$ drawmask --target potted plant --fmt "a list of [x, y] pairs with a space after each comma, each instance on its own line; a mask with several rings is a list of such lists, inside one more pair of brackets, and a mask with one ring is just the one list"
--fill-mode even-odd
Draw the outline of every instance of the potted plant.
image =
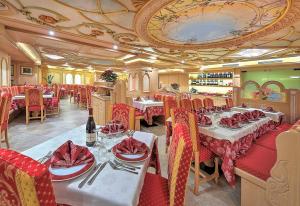
[[108, 86], [113, 86], [116, 82], [117, 78], [118, 80], [118, 75], [115, 73], [110, 69], [107, 70], [102, 73], [100, 78], [105, 81], [110, 85]]
[[52, 84], [52, 83], [54, 76], [52, 75], [48, 75], [47, 78], [44, 78], [48, 85], [51, 86]]

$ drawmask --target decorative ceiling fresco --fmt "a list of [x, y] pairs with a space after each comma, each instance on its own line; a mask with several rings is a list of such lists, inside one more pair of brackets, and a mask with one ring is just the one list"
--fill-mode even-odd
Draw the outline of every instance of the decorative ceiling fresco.
[[[54, 61], [41, 54], [49, 53], [65, 57], [55, 61], [59, 63], [71, 62], [87, 65], [95, 65], [123, 67], [128, 66], [125, 59], [121, 59], [128, 54], [133, 55], [132, 59], [137, 58], [147, 60], [151, 59], [151, 64], [159, 68], [169, 66], [176, 68], [197, 68], [201, 65], [225, 62], [227, 63], [252, 59], [286, 57], [300, 54], [300, 0], [165, 0], [47, 0], [39, 1], [33, 0], [0, 0], [0, 23], [7, 25], [7, 31], [14, 37], [15, 41], [21, 41], [20, 31], [38, 40], [22, 39], [35, 47], [45, 62]], [[32, 33], [30, 27], [56, 31], [59, 42], [57, 44], [42, 36], [45, 34]], [[252, 48], [266, 49], [260, 56], [243, 55], [243, 50]], [[98, 44], [93, 45], [93, 41], [105, 44], [107, 48], [97, 48]], [[27, 26], [25, 30], [16, 24], [20, 22]], [[113, 45], [118, 45], [118, 51], [110, 51]], [[83, 49], [79, 49], [80, 43], [86, 41], [90, 44], [82, 44]], [[64, 38], [59, 39], [62, 34]]]

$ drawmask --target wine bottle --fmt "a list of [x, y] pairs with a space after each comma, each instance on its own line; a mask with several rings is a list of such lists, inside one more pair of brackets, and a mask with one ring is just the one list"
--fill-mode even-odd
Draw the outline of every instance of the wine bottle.
[[95, 132], [96, 127], [93, 116], [93, 108], [89, 108], [89, 115], [86, 125], [86, 144], [88, 147], [92, 147], [95, 144], [96, 140], [96, 130]]

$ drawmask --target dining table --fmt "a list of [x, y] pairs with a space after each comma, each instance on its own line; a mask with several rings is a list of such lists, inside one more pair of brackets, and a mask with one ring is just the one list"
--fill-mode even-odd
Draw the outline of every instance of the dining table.
[[[19, 94], [12, 97], [12, 109], [17, 110], [19, 108], [24, 108], [26, 104], [25, 103], [25, 94]], [[43, 98], [44, 104], [47, 108], [48, 107], [52, 104], [51, 103], [53, 96], [54, 93], [50, 92], [52, 93], [47, 94], [43, 94]]]
[[137, 109], [137, 110], [143, 114], [144, 118], [148, 125], [152, 125], [153, 123], [153, 117], [156, 116], [160, 116], [164, 115], [164, 106], [162, 101], [157, 101], [150, 99], [142, 99], [139, 101], [133, 100], [132, 106]]
[[[136, 170], [139, 174], [133, 174], [125, 171], [115, 170], [107, 163], [104, 168], [94, 181], [92, 185], [85, 184], [82, 188], [77, 187], [80, 183], [88, 174], [88, 172], [74, 179], [63, 181], [53, 181], [53, 187], [57, 202], [74, 206], [96, 206], [100, 205], [111, 206], [134, 206], [138, 204], [140, 194], [142, 189], [145, 176], [150, 160], [150, 155], [143, 161], [130, 164], [141, 167]], [[85, 146], [86, 136], [85, 124], [59, 135], [45, 142], [35, 146], [23, 152], [23, 154], [37, 160], [46, 155], [50, 151], [54, 151], [68, 140], [70, 140], [75, 144]], [[155, 143], [155, 137], [152, 133], [148, 133], [136, 131], [133, 135], [134, 138], [144, 143], [152, 150]], [[94, 155], [97, 163], [101, 162], [101, 155], [97, 147], [89, 147], [89, 149]], [[124, 134], [117, 138], [114, 142], [116, 144], [128, 136]]]
[[[222, 159], [222, 163], [221, 167], [225, 177], [227, 181], [231, 186], [235, 186], [235, 181], [234, 168], [235, 160], [246, 153], [251, 147], [253, 143], [257, 138], [276, 127], [276, 123], [269, 117], [266, 116], [258, 119], [258, 120], [247, 123], [249, 124], [244, 124], [239, 128], [233, 129], [224, 127], [219, 124], [221, 118], [228, 117], [232, 117], [236, 113], [240, 112], [232, 110], [228, 112], [205, 114], [212, 120], [212, 125], [208, 126], [202, 126], [198, 125], [199, 127], [200, 138], [198, 140], [201, 144], [205, 146], [215, 154]], [[167, 145], [170, 140], [172, 132], [172, 122], [171, 118], [169, 118], [166, 125], [167, 127]]]

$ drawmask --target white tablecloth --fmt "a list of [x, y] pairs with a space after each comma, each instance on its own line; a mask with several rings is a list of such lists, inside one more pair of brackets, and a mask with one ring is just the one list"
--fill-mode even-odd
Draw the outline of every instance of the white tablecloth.
[[151, 100], [145, 100], [143, 101], [133, 101], [133, 107], [134, 107], [145, 112], [148, 107], [159, 106], [163, 106], [163, 102], [158, 102]]
[[252, 108], [246, 108], [238, 107], [234, 107], [231, 109], [236, 111], [243, 112], [256, 110], [259, 110], [265, 113], [266, 116], [271, 118], [272, 120], [276, 122], [280, 122], [281, 115], [282, 116], [285, 114], [281, 112], [268, 112], [260, 109]]
[[[54, 192], [58, 203], [62, 203], [69, 204], [73, 206], [97, 206], [101, 205], [110, 206], [130, 206], [138, 204], [139, 196], [143, 185], [144, 179], [150, 159], [150, 157], [143, 162], [135, 164], [142, 166], [141, 168], [138, 175], [122, 171], [113, 170], [108, 164], [98, 176], [95, 181], [91, 186], [85, 184], [83, 188], [79, 189], [78, 184], [82, 181], [86, 174], [73, 180], [60, 182], [53, 182]], [[47, 154], [49, 150], [53, 151], [66, 141], [70, 139], [76, 144], [81, 145], [85, 145], [85, 127], [84, 125], [60, 135], [30, 149], [22, 153], [36, 160]], [[133, 137], [147, 144], [152, 149], [154, 142], [154, 137], [152, 133], [136, 132]], [[96, 159], [98, 159], [97, 150], [92, 148], [91, 150], [95, 155]]]
[[[15, 97], [14, 95], [12, 99], [14, 100], [18, 100], [25, 99], [25, 95], [16, 95]], [[43, 95], [43, 98], [51, 98], [54, 96], [51, 94], [47, 95], [49, 94], [45, 95]]]

